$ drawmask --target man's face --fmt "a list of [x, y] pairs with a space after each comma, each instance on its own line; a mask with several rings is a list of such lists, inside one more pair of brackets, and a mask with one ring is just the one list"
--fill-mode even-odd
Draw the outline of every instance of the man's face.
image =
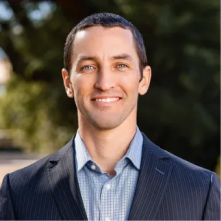
[[139, 65], [139, 59], [135, 47], [132, 34], [130, 30], [125, 29], [118, 27], [110, 28], [106, 28], [99, 26], [88, 28], [77, 33], [74, 42], [74, 48], [72, 58], [72, 67], [69, 80], [65, 82], [66, 88], [69, 87], [69, 97], [74, 97], [78, 112], [79, 120], [83, 120], [97, 128], [103, 130], [112, 129], [119, 126], [126, 120], [136, 119], [138, 93], [145, 94], [149, 84], [149, 79], [145, 91], [142, 81], [139, 83], [141, 76]]

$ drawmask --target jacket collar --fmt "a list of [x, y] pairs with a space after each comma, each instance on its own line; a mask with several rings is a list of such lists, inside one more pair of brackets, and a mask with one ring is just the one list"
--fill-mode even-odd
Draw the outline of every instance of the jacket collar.
[[48, 172], [49, 183], [51, 188], [52, 194], [56, 203], [62, 219], [67, 220], [87, 220], [87, 217], [80, 192], [80, 190], [75, 170], [74, 155], [74, 137], [72, 140], [62, 148], [53, 155], [49, 161]]
[[168, 163], [168, 159], [169, 157], [168, 153], [161, 149], [153, 143], [143, 134], [144, 140], [142, 157], [141, 168], [131, 208], [129, 215], [129, 220], [153, 220], [158, 212], [159, 208], [167, 188], [171, 172], [171, 167]]
[[[171, 167], [168, 161], [169, 155], [153, 143], [143, 134], [143, 145], [141, 165], [140, 171], [134, 197], [129, 215], [129, 220], [141, 220], [154, 219], [158, 210], [167, 187], [171, 171]], [[63, 219], [68, 220], [87, 220], [87, 217], [83, 203], [77, 178], [75, 166], [75, 152], [74, 136], [69, 143], [51, 156], [48, 166], [48, 177], [53, 196]]]

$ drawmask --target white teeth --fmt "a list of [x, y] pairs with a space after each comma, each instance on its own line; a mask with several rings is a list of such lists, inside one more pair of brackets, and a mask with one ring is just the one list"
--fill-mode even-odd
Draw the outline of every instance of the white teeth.
[[106, 99], [96, 99], [96, 101], [103, 102], [111, 102], [119, 100], [119, 98], [108, 98]]

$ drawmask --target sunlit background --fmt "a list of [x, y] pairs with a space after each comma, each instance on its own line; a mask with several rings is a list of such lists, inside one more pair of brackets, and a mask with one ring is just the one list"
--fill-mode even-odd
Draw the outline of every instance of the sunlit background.
[[73, 100], [67, 98], [63, 88], [61, 73], [63, 65], [63, 49], [66, 36], [75, 25], [86, 16], [96, 12], [110, 12], [120, 14], [134, 24], [140, 31], [144, 38], [149, 63], [153, 71], [151, 86], [147, 94], [139, 99], [138, 118], [138, 124], [141, 130], [155, 143], [165, 149], [191, 162], [214, 171], [219, 175], [220, 143], [219, 127], [220, 123], [220, 99], [219, 95], [220, 77], [220, 27], [219, 23], [220, 5], [218, 0], [203, 1], [199, 0], [168, 1], [162, 0], [157, 1], [149, 0], [104, 0], [100, 1], [90, 0], [54, 0], [49, 1], [33, 0], [23, 0], [19, 1], [9, 0], [0, 2], [0, 183], [3, 176], [7, 173], [23, 167], [35, 161], [41, 157], [62, 147], [73, 135], [77, 129], [76, 109]]

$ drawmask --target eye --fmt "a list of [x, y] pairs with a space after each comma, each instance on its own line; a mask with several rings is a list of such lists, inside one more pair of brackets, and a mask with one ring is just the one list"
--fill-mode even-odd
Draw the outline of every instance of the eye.
[[91, 70], [95, 67], [88, 65], [85, 66], [81, 69], [86, 70]]
[[128, 66], [124, 64], [119, 64], [118, 63], [117, 68], [124, 69], [122, 68], [127, 68]]

